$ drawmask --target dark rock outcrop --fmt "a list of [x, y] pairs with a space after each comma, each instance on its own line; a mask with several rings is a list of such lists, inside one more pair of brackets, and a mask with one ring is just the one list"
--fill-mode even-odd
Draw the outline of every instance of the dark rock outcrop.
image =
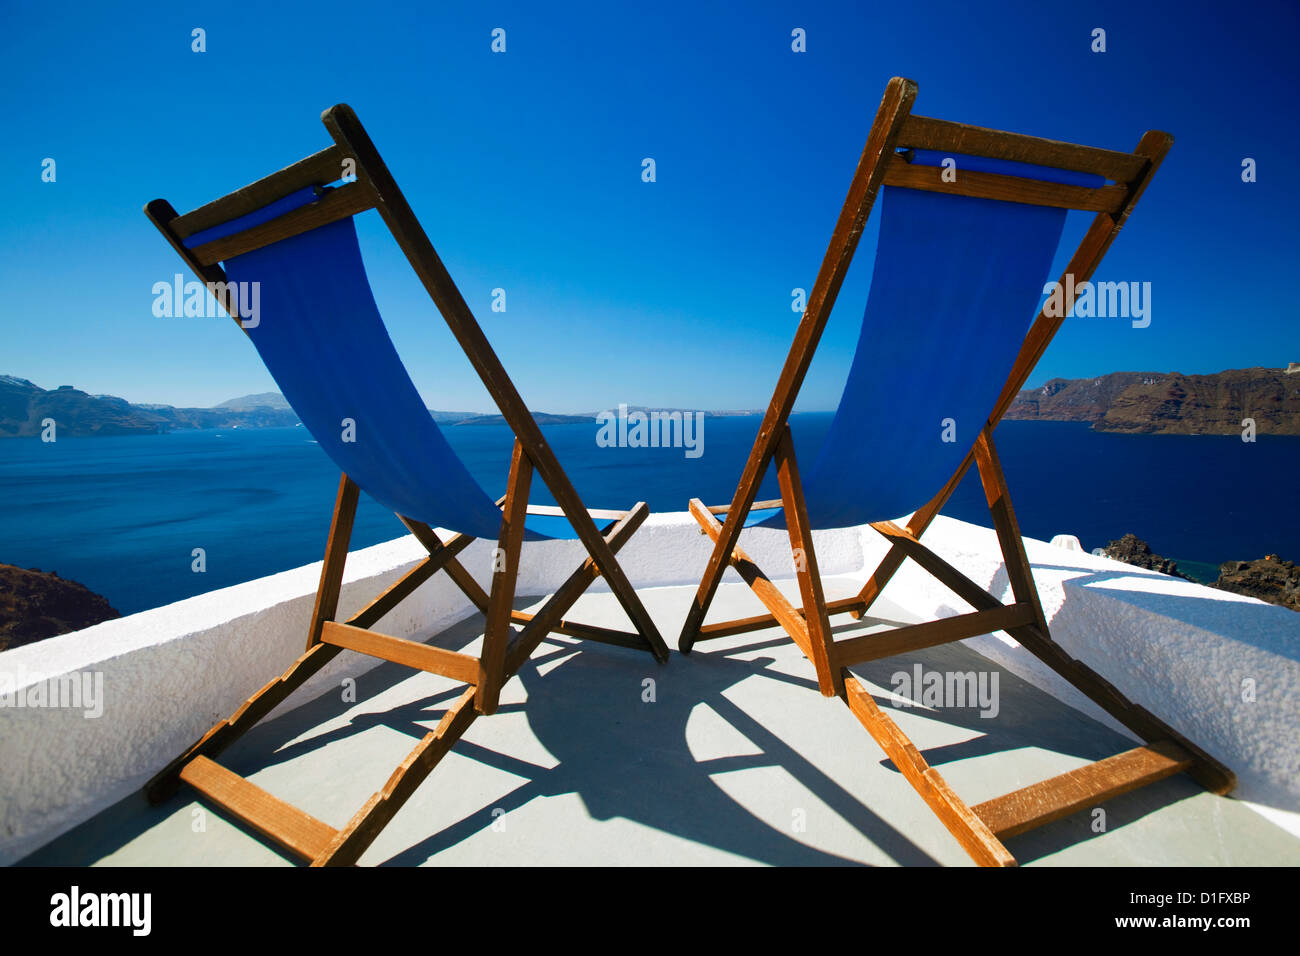
[[1257, 435], [1300, 435], [1300, 375], [1280, 368], [1251, 368], [1204, 375], [1146, 372], [1120, 372], [1089, 379], [1054, 379], [1039, 388], [1021, 391], [1005, 416], [1011, 420], [1088, 421], [1096, 431], [1153, 434], [1204, 434], [1241, 435], [1243, 419], [1253, 418]]
[[106, 600], [79, 583], [62, 579], [55, 573], [0, 564], [0, 651], [81, 629], [121, 615]]
[[1269, 555], [1263, 559], [1248, 561], [1232, 561], [1221, 564], [1219, 579], [1209, 586], [1250, 596], [1300, 612], [1300, 568], [1293, 561], [1283, 561], [1276, 555]]
[[1107, 557], [1140, 567], [1187, 580], [1192, 579], [1178, 571], [1176, 562], [1154, 553], [1146, 542], [1130, 533], [1115, 541], [1111, 541], [1103, 550]]

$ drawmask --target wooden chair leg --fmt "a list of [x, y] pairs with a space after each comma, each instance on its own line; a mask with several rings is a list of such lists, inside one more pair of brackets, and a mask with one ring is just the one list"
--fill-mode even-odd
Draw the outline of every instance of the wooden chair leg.
[[[511, 617], [517, 620], [526, 617], [523, 628], [508, 648], [505, 673], [511, 676], [520, 668], [548, 633], [559, 628], [563, 621], [563, 616], [600, 574], [595, 559], [589, 556], [565, 581], [536, 613], [531, 615], [517, 614]], [[650, 513], [645, 502], [639, 502], [634, 508], [613, 524], [601, 532], [611, 554], [617, 554]], [[638, 632], [643, 648], [651, 646], [645, 635]]]
[[[1132, 703], [1113, 685], [1085, 665], [1071, 657], [1051, 639], [1049, 632], [1035, 624], [1021, 624], [1002, 628], [1028, 651], [1056, 672], [1118, 721], [1146, 742], [1170, 740], [1182, 747], [1195, 759], [1188, 773], [1211, 792], [1226, 793], [1235, 786], [1235, 776], [1216, 759], [1144, 709]], [[978, 611], [1005, 611], [1006, 607], [1000, 601], [921, 543], [913, 534], [889, 522], [876, 522], [872, 527], [905, 550], [920, 566]]]
[[359, 488], [345, 473], [341, 478], [327, 542], [326, 550], [306, 647], [309, 648], [320, 642], [321, 631], [325, 622], [333, 619], [336, 613], [359, 494]]
[[1003, 472], [989, 431], [987, 427], [980, 435], [975, 446], [976, 461], [995, 529], [1004, 558], [1004, 563], [1016, 602], [1030, 604], [1035, 610], [1038, 625], [1047, 633], [1047, 625]]
[[161, 803], [175, 794], [180, 784], [180, 775], [186, 764], [198, 756], [215, 757], [254, 726], [307, 680], [327, 664], [341, 649], [335, 646], [319, 643], [310, 647], [281, 676], [270, 682], [249, 698], [230, 718], [218, 722], [193, 745], [159, 772], [146, 784], [145, 793], [151, 803]]
[[310, 864], [314, 867], [353, 865], [462, 735], [478, 714], [474, 705], [476, 688], [469, 686], [444, 715], [435, 730], [426, 735], [393, 773], [384, 787], [371, 798], [335, 836]]
[[[458, 587], [480, 612], [486, 614], [489, 601], [488, 596], [467, 569], [452, 554], [446, 560], [444, 566], [449, 576]], [[426, 523], [399, 516], [403, 524], [426, 548], [432, 556], [439, 556], [448, 549], [449, 544], [444, 544], [434, 529]], [[451, 540], [459, 540], [465, 536], [458, 534]], [[475, 539], [469, 538], [466, 543]]]
[[[731, 552], [729, 563], [737, 572], [759, 600], [767, 607], [775, 623], [781, 626], [810, 661], [814, 660], [815, 653], [810, 636], [810, 630], [803, 612], [792, 605], [779, 589], [744, 550], [737, 546]], [[706, 533], [716, 540], [721, 540], [722, 527], [699, 499], [692, 499], [690, 506], [691, 513]]]
[[978, 864], [985, 866], [1013, 866], [1017, 863], [1012, 855], [983, 820], [956, 794], [939, 772], [930, 767], [912, 742], [882, 709], [854, 676], [846, 675], [846, 701], [851, 711], [944, 825]]
[[[700, 630], [724, 573], [730, 562], [730, 552], [737, 544], [740, 528], [748, 514], [748, 507], [743, 505], [743, 499], [752, 500], [756, 493], [742, 492], [738, 490], [735, 501], [719, 531], [713, 538], [714, 547], [680, 633], [678, 643], [679, 651], [684, 654], [690, 653], [699, 637]], [[760, 469], [756, 478], [761, 481], [762, 473]], [[742, 503], [738, 507], [736, 501]]]
[[516, 439], [513, 451], [500, 535], [487, 611], [480, 663], [480, 672], [475, 706], [479, 713], [487, 715], [496, 712], [501, 686], [505, 679], [504, 668], [507, 648], [513, 632], [510, 623], [521, 554], [532, 472], [532, 465], [521, 443]]
[[218, 722], [194, 744], [166, 766], [145, 785], [145, 793], [150, 802], [159, 803], [169, 799], [179, 789], [181, 772], [188, 763], [200, 756], [213, 757], [231, 745], [337, 654], [339, 648], [322, 644], [320, 639], [324, 624], [335, 617], [360, 488], [344, 473], [340, 479], [305, 651], [280, 677], [270, 682], [249, 698], [230, 718]]
[[838, 668], [832, 669], [831, 630], [804, 497], [790, 429], [786, 424], [776, 452], [777, 471], [788, 531], [807, 629], [809, 645], [821, 692], [826, 697], [843, 695], [843, 679]]
[[[928, 502], [913, 514], [906, 525], [907, 532], [919, 539], [959, 486], [974, 457], [973, 449], [940, 491]], [[856, 618], [863, 616], [881, 593], [889, 581], [901, 566], [907, 555], [904, 550], [894, 547], [887, 554], [871, 577], [858, 595], [863, 604], [862, 610], [852, 614]]]

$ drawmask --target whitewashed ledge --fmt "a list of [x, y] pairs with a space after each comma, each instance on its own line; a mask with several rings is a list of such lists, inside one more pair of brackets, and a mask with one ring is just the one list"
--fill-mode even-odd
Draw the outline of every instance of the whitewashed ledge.
[[[0, 691], [76, 673], [103, 673], [103, 715], [92, 719], [71, 708], [0, 707], [0, 864], [12, 863], [141, 787], [152, 774], [301, 654], [321, 564], [316, 563], [130, 616], [0, 654]], [[1137, 702], [1210, 751], [1238, 774], [1238, 796], [1293, 832], [1300, 833], [1300, 614], [1083, 553], [1029, 540], [1026, 545], [1055, 639]], [[709, 544], [686, 513], [653, 514], [619, 555], [636, 588], [694, 585], [708, 558]], [[1009, 588], [992, 530], [940, 517], [925, 536], [926, 543], [977, 582], [1005, 598]], [[340, 614], [350, 615], [424, 556], [414, 539], [406, 537], [349, 554]], [[385, 633], [422, 639], [474, 611], [445, 575], [437, 575], [381, 622]], [[1116, 724], [1007, 637], [987, 634], [965, 642], [977, 652], [1112, 727]], [[866, 527], [816, 534], [822, 573], [865, 577], [885, 552], [884, 540]], [[526, 544], [518, 593], [540, 595], [554, 590], [584, 556], [576, 541]], [[886, 598], [917, 616], [949, 616], [969, 609], [921, 571], [908, 563], [885, 591]], [[782, 531], [745, 531], [745, 549], [774, 577], [792, 577], [788, 540]], [[282, 706], [292, 707], [380, 662], [360, 655], [341, 655]], [[475, 542], [460, 559], [484, 584], [488, 583], [492, 543]], [[1247, 680], [1254, 681], [1254, 701], [1242, 693]]]

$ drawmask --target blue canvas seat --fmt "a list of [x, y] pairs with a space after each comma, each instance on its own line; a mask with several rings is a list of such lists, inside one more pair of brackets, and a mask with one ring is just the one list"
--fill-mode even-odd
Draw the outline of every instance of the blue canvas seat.
[[[501, 510], [472, 477], [424, 405], [389, 336], [372, 294], [351, 215], [222, 261], [229, 281], [260, 284], [260, 306], [257, 324], [246, 323], [247, 334], [291, 407], [334, 463], [364, 491], [392, 512], [435, 526], [479, 537], [495, 538], [500, 530]], [[308, 186], [248, 214], [185, 238], [184, 245], [192, 249], [245, 231], [319, 201], [318, 190]], [[570, 524], [561, 517], [528, 516], [528, 539], [577, 537]]]
[[[885, 184], [879, 200], [881, 220], [874, 270], [855, 355], [830, 430], [802, 479], [810, 523], [814, 529], [849, 527], [906, 515], [924, 504], [961, 465], [989, 418], [1031, 324], [1061, 238], [1067, 209], [924, 191]], [[977, 156], [912, 149], [900, 158], [914, 165], [941, 169], [944, 158], [955, 160], [955, 175], [982, 172], [1085, 187], [1103, 185], [1099, 176]], [[751, 514], [748, 523], [785, 528], [784, 510]]]

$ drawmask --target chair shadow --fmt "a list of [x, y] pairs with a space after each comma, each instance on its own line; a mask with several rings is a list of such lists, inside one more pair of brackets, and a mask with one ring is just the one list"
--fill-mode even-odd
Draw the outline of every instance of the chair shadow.
[[[791, 677], [772, 669], [773, 658], [748, 660], [697, 652], [688, 660], [675, 653], [669, 668], [659, 672], [643, 655], [614, 648], [588, 646], [543, 676], [539, 670], [550, 658], [572, 654], [580, 645], [571, 645], [534, 658], [518, 675], [529, 696], [525, 710], [532, 732], [559, 763], [555, 768], [536, 775], [512, 795], [517, 806], [537, 795], [577, 794], [594, 819], [624, 818], [720, 850], [772, 865], [858, 865], [856, 861], [811, 847], [761, 819], [726, 793], [712, 775], [761, 767], [780, 768], [892, 858], [909, 865], [935, 865], [935, 859], [877, 815], [868, 806], [725, 696], [725, 691], [754, 676], [791, 683], [816, 694], [816, 681]], [[759, 749], [757, 754], [697, 760], [687, 744], [687, 721], [702, 703]], [[390, 861], [402, 864], [418, 862], [487, 824], [485, 820], [469, 820], [433, 836]], [[656, 700], [650, 704], [640, 698], [645, 676], [656, 680]], [[784, 636], [771, 644], [789, 643]]]
[[[524, 779], [513, 791], [396, 854], [381, 865], [415, 865], [489, 827], [498, 808], [510, 812], [540, 797], [576, 794], [594, 820], [621, 818], [753, 861], [775, 865], [859, 865], [857, 861], [812, 847], [754, 814], [725, 791], [714, 775], [759, 767], [780, 768], [902, 865], [937, 865], [935, 858], [869, 808], [870, 794], [853, 795], [727, 697], [727, 690], [755, 676], [818, 691], [809, 664], [807, 678], [781, 673], [772, 657], [742, 658], [791, 641], [777, 630], [755, 641], [720, 651], [700, 648], [686, 660], [675, 652], [668, 668], [659, 668], [643, 653], [551, 635], [517, 675], [528, 695], [527, 704], [504, 704], [497, 713], [523, 713], [539, 742], [558, 763], [547, 769], [463, 739], [454, 748], [463, 756]], [[1094, 761], [1131, 748], [1134, 743], [958, 643], [855, 666], [854, 673], [879, 687], [890, 688], [891, 675], [919, 663], [927, 671], [998, 672], [1000, 713], [987, 720], [973, 707], [924, 711], [929, 718], [976, 734], [961, 742], [921, 750], [932, 767], [1021, 748], [1039, 748]], [[370, 713], [341, 702], [337, 691], [328, 691], [252, 729], [221, 760], [233, 770], [246, 775], [300, 757], [375, 727], [386, 727], [420, 740], [463, 689], [460, 685], [390, 708]], [[30, 859], [93, 862], [174, 814], [175, 804], [151, 807], [137, 794], [98, 815], [109, 828], [76, 828]], [[759, 754], [696, 760], [687, 741], [687, 722], [698, 706], [705, 705], [759, 750]], [[1180, 775], [1106, 803], [1109, 831], [1201, 791]], [[1021, 862], [1036, 859], [1095, 836], [1084, 813], [1007, 841]], [[412, 677], [411, 669], [384, 662], [357, 677], [357, 700], [365, 701]], [[444, 630], [431, 643], [460, 650], [481, 636], [481, 616], [473, 615]], [[879, 754], [881, 766], [899, 773], [863, 730], [864, 755]], [[833, 628], [838, 634], [875, 623], [902, 624], [871, 617]], [[656, 680], [656, 701], [642, 701], [642, 679]], [[351, 710], [346, 723], [319, 734], [311, 731]], [[875, 693], [876, 702], [887, 711], [898, 705], [892, 696]], [[1007, 585], [1004, 566], [995, 574], [994, 594]], [[523, 596], [514, 603], [522, 611], [537, 599]], [[898, 787], [911, 787], [898, 774]]]
[[[1041, 747], [1095, 761], [1138, 746], [1131, 738], [1118, 734], [958, 643], [855, 667], [854, 671], [882, 686], [887, 686], [891, 667], [902, 661], [923, 662], [927, 670], [997, 669], [1018, 704], [1008, 726], [996, 735], [984, 735], [956, 744], [921, 751], [931, 766], [997, 752], [1006, 746]], [[1222, 634], [1295, 660], [1300, 660], [1300, 643], [1279, 631], [1298, 630], [1293, 613], [1284, 608], [1195, 595], [1129, 589], [1108, 591], [1108, 595], [1147, 611]], [[1177, 775], [1105, 801], [1107, 823], [1104, 831], [1094, 831], [1087, 813], [1077, 813], [1005, 841], [1020, 862], [1038, 859], [1136, 821], [1147, 815], [1206, 791], [1184, 774]], [[1048, 623], [1052, 628], [1092, 625], [1077, 601], [1070, 601], [1070, 589], [1139, 578], [1162, 580], [1168, 576], [1138, 567], [1121, 570], [1096, 571], [1069, 578], [1062, 605]], [[983, 722], [970, 711], [947, 709], [942, 718], [947, 724], [980, 730]], [[1010, 581], [1005, 562], [1000, 562], [987, 590], [994, 595], [1009, 593]], [[1078, 572], [1077, 566], [1033, 563], [1033, 570]], [[957, 598], [957, 606], [941, 608], [945, 613], [958, 614], [972, 610]], [[1262, 627], [1258, 630], [1243, 622], [1242, 614], [1255, 615]], [[942, 661], [950, 654], [965, 654], [966, 661]], [[883, 708], [895, 703], [891, 698], [874, 697]], [[1080, 656], [1080, 662], [1095, 667], [1097, 663]], [[897, 772], [889, 760], [881, 762]], [[854, 630], [851, 625], [834, 630]]]
[[[454, 746], [457, 754], [524, 778], [516, 789], [400, 852], [380, 865], [416, 865], [493, 824], [493, 810], [512, 811], [539, 797], [575, 794], [595, 820], [621, 818], [759, 863], [790, 866], [857, 866], [860, 861], [812, 847], [736, 803], [714, 779], [714, 775], [756, 767], [781, 768], [893, 859], [907, 865], [936, 865], [936, 860], [724, 695], [729, 688], [754, 676], [789, 682], [817, 693], [815, 680], [794, 678], [769, 668], [774, 659], [738, 660], [728, 656], [696, 654], [688, 661], [675, 653], [668, 667], [661, 668], [645, 653], [550, 635], [517, 675], [528, 695], [526, 704], [502, 704], [497, 714], [523, 713], [539, 742], [558, 762], [553, 768], [542, 767], [463, 739]], [[244, 776], [293, 760], [375, 727], [389, 728], [421, 740], [464, 688], [457, 685], [393, 707], [369, 713], [341, 700], [337, 690], [326, 691], [285, 713], [258, 724], [221, 756], [222, 765]], [[43, 856], [65, 862], [91, 862], [149, 830], [177, 811], [175, 802], [153, 808], [138, 793], [101, 813], [93, 834], [86, 823], [55, 841]], [[698, 761], [692, 754], [685, 734], [688, 719], [699, 704], [706, 703], [761, 751], [754, 755]], [[357, 677], [356, 700], [362, 703], [410, 678], [414, 672], [397, 664], [381, 663]], [[481, 616], [474, 615], [441, 632], [429, 643], [460, 650], [481, 636]], [[645, 676], [656, 681], [656, 701], [641, 700]], [[219, 806], [190, 791], [187, 796], [235, 823]], [[347, 722], [319, 733], [314, 729], [347, 713]], [[524, 597], [514, 602], [521, 611], [537, 599]], [[770, 644], [789, 643], [783, 635]]]
[[[504, 797], [397, 854], [383, 865], [414, 865], [488, 827], [496, 810], [512, 811], [539, 797], [576, 794], [594, 820], [621, 818], [733, 854], [770, 865], [860, 865], [857, 861], [812, 847], [768, 823], [728, 796], [711, 775], [756, 767], [780, 767], [895, 860], [912, 865], [936, 865], [933, 858], [725, 696], [727, 689], [755, 675], [793, 683], [817, 693], [815, 680], [794, 678], [770, 669], [771, 657], [752, 661], [696, 653], [688, 662], [675, 652], [668, 668], [660, 668], [644, 653], [550, 636], [517, 675], [528, 696], [527, 704], [503, 704], [497, 713], [523, 713], [539, 742], [559, 763], [549, 770], [461, 739], [454, 749], [463, 756], [524, 778], [525, 782]], [[240, 753], [224, 760], [235, 770], [249, 753], [248, 773], [315, 751], [333, 741], [380, 725], [421, 739], [462, 688], [458, 687], [381, 712], [352, 714], [346, 725], [276, 748], [276, 742], [297, 738], [341, 713], [337, 692], [326, 693], [282, 716], [255, 728], [237, 745]], [[761, 751], [758, 755], [697, 761], [687, 745], [686, 725], [694, 709], [704, 702]], [[411, 676], [410, 669], [383, 663], [358, 678], [357, 700], [365, 699]], [[482, 618], [474, 616], [444, 631], [433, 643], [459, 649], [479, 636]], [[642, 701], [644, 678], [655, 680], [655, 702]], [[521, 611], [535, 599], [516, 600]], [[770, 644], [789, 643], [784, 635]]]

